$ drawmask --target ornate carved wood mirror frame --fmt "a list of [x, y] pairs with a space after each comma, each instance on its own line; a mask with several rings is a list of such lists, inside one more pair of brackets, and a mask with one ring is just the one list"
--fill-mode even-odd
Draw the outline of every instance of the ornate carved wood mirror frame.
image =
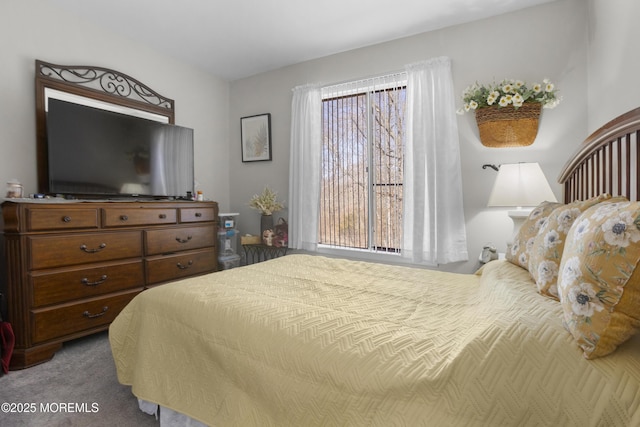
[[159, 94], [137, 80], [121, 72], [96, 66], [70, 66], [58, 65], [36, 60], [35, 86], [36, 90], [36, 128], [38, 192], [49, 193], [47, 137], [47, 102], [50, 97], [61, 99], [128, 114], [144, 117], [171, 124], [175, 124], [175, 112], [174, 101]]

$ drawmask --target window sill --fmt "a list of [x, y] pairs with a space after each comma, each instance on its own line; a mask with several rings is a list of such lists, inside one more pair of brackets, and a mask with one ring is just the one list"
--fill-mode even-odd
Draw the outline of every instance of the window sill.
[[397, 265], [402, 265], [423, 268], [433, 269], [436, 266], [431, 266], [416, 264], [402, 257], [400, 253], [372, 252], [373, 251], [345, 248], [341, 248], [325, 245], [318, 245], [317, 251], [308, 253], [333, 257], [345, 258], [354, 260], [374, 262]]

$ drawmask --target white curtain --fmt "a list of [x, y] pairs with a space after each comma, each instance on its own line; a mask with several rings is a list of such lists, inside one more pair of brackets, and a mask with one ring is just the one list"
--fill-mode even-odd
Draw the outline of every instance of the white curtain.
[[316, 85], [306, 85], [293, 88], [292, 112], [289, 186], [289, 248], [316, 251], [318, 238], [318, 224], [320, 188], [321, 150], [321, 108], [322, 104], [320, 87]]
[[407, 65], [407, 127], [404, 175], [403, 237], [402, 256], [415, 263], [434, 265], [468, 260], [463, 203], [459, 143], [450, 58], [442, 57]]

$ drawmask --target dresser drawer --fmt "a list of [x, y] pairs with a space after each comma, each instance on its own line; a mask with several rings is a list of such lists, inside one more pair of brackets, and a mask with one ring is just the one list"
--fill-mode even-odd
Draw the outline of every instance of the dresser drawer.
[[179, 208], [180, 216], [180, 222], [184, 223], [189, 222], [198, 222], [213, 221], [217, 220], [217, 213], [213, 207], [204, 207], [200, 208]]
[[173, 224], [177, 223], [177, 216], [176, 209], [170, 208], [103, 208], [103, 225], [106, 227], [116, 227], [131, 226], [150, 225]]
[[31, 278], [33, 293], [33, 306], [38, 307], [97, 296], [118, 291], [137, 287], [144, 288], [144, 273], [142, 259], [133, 261], [110, 263], [106, 263], [90, 268], [80, 267], [51, 270], [47, 272], [38, 272], [32, 273]]
[[127, 292], [123, 292], [103, 298], [96, 298], [71, 304], [66, 304], [45, 309], [36, 309], [31, 311], [33, 330], [33, 342], [37, 343], [109, 324], [113, 321], [118, 314], [140, 291], [135, 290]]
[[67, 209], [43, 209], [33, 208], [27, 210], [27, 226], [30, 231], [49, 230], [79, 229], [99, 228], [99, 208]]
[[215, 271], [217, 266], [217, 261], [214, 247], [209, 249], [184, 252], [174, 255], [160, 255], [148, 258], [146, 262], [147, 284], [155, 284], [189, 276]]
[[193, 227], [186, 227], [156, 230], [149, 230], [145, 231], [145, 241], [146, 253], [150, 255], [165, 254], [179, 251], [196, 249], [215, 246], [216, 240], [214, 227], [208, 226], [195, 226]]
[[29, 236], [28, 241], [31, 264], [30, 269], [41, 269], [122, 259], [138, 257], [142, 257], [142, 237], [140, 231], [123, 231], [119, 232], [91, 233], [45, 236]]

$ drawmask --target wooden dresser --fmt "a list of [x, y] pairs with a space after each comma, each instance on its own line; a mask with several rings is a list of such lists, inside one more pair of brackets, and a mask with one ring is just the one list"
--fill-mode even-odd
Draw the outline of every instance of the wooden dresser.
[[65, 341], [105, 330], [117, 315], [134, 296], [148, 287], [191, 276], [217, 271], [217, 242], [218, 208], [215, 202], [59, 202], [16, 200], [3, 203], [5, 266], [9, 318], [17, 338], [11, 364], [12, 369], [24, 368], [50, 359]]

